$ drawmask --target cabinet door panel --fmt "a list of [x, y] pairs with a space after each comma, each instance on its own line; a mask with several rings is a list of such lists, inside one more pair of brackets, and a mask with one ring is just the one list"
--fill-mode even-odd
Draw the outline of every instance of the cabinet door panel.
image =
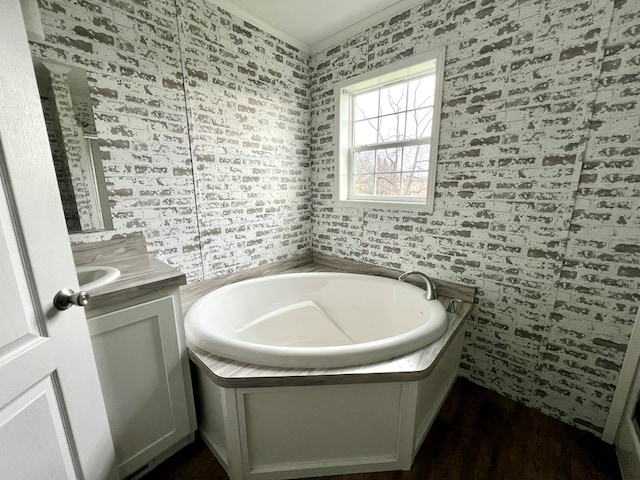
[[187, 402], [174, 314], [174, 305], [171, 297], [167, 297], [90, 319], [89, 324], [95, 356], [113, 438], [120, 474], [125, 475], [136, 470], [181, 438], [189, 434], [189, 420], [187, 414]]

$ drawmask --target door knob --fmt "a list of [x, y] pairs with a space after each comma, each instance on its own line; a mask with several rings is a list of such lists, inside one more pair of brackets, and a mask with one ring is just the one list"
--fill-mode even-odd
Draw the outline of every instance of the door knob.
[[59, 310], [65, 310], [73, 306], [79, 306], [83, 307], [89, 303], [90, 296], [88, 292], [82, 291], [77, 292], [77, 293], [70, 289], [62, 289], [54, 295], [53, 303], [55, 308]]

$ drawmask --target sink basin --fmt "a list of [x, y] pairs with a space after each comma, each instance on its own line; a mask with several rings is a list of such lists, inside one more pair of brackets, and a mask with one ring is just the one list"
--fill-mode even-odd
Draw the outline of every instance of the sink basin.
[[109, 284], [118, 278], [121, 272], [116, 268], [107, 266], [91, 265], [89, 266], [80, 266], [76, 267], [76, 270], [79, 282], [80, 289], [86, 291], [94, 290], [99, 287]]

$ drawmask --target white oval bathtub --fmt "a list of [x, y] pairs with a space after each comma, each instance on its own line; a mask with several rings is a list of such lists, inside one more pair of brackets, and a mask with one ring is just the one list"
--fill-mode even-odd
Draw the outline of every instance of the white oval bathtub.
[[382, 361], [423, 347], [438, 339], [447, 329], [446, 312], [438, 300], [427, 301], [424, 297], [425, 291], [410, 284], [388, 278], [366, 275], [339, 273], [296, 273], [246, 280], [217, 289], [201, 298], [189, 309], [185, 319], [186, 335], [190, 342], [211, 353], [230, 359], [267, 366], [298, 368], [324, 368], [348, 366]]

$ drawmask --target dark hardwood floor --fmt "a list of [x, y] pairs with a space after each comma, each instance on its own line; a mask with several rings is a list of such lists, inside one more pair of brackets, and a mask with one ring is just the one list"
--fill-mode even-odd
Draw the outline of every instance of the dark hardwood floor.
[[[391, 472], [322, 477], [333, 480], [564, 480], [608, 480], [621, 478], [613, 447], [590, 435], [465, 380], [458, 379], [416, 458], [411, 472]], [[199, 438], [194, 443], [176, 454], [147, 475], [144, 480], [176, 479], [185, 480], [226, 479], [226, 473]]]

